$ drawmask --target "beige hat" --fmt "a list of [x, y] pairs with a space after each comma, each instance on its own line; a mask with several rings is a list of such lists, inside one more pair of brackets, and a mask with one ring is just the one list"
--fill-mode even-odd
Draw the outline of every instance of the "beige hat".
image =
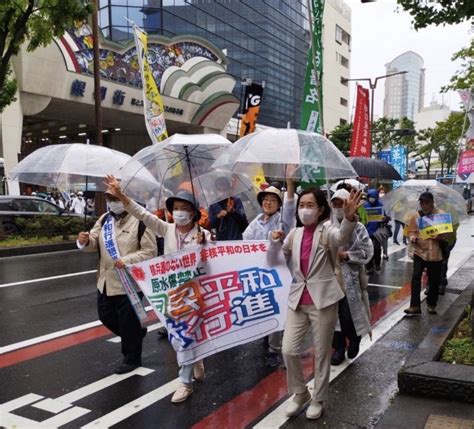
[[260, 191], [257, 195], [257, 199], [260, 205], [261, 206], [262, 206], [263, 198], [268, 194], [276, 195], [279, 199], [280, 203], [281, 206], [282, 202], [282, 198], [280, 190], [273, 186], [271, 186], [262, 191]]
[[340, 189], [336, 191], [331, 198], [331, 201], [335, 199], [347, 200], [349, 198], [350, 194], [346, 189]]

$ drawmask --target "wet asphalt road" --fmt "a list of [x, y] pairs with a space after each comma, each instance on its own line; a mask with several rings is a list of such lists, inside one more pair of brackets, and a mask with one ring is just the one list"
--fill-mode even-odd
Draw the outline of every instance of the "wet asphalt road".
[[[83, 426], [96, 420], [94, 427], [112, 426], [122, 428], [151, 427], [169, 428], [202, 427], [252, 427], [286, 399], [285, 370], [265, 368], [263, 340], [225, 351], [206, 359], [206, 380], [195, 384], [195, 393], [184, 404], [174, 405], [169, 402], [178, 370], [174, 353], [166, 340], [157, 340], [156, 332], [149, 332], [144, 342], [143, 367], [149, 370], [146, 374], [132, 376], [111, 384], [108, 378], [121, 360], [120, 345], [106, 340], [114, 337], [101, 328], [91, 328], [85, 336], [81, 332], [35, 345], [34, 338], [97, 321], [95, 274], [90, 273], [35, 282], [31, 280], [96, 270], [97, 256], [74, 251], [0, 259], [0, 345], [4, 352], [0, 357], [0, 376], [2, 388], [0, 392], [0, 425], [8, 426], [12, 417], [24, 422], [49, 422], [53, 425], [70, 428]], [[366, 352], [331, 383], [331, 403], [316, 427], [370, 427], [387, 407], [396, 388], [396, 373], [394, 369], [417, 343], [423, 331], [420, 327], [408, 325], [405, 330], [389, 340], [386, 336], [376, 343], [379, 352], [375, 357]], [[412, 264], [405, 259], [406, 247], [391, 245], [389, 262], [385, 262], [381, 273], [371, 276], [369, 293], [375, 321], [379, 321], [395, 310], [406, 297]], [[34, 394], [47, 398], [59, 398], [71, 391], [74, 399], [64, 411], [46, 407], [49, 411], [33, 406], [42, 398], [25, 395]], [[303, 415], [276, 426], [303, 427], [309, 425]], [[33, 342], [15, 350], [14, 345], [26, 339]], [[9, 407], [4, 404], [17, 398], [22, 399]], [[15, 281], [25, 283], [2, 287]], [[391, 377], [383, 377], [384, 373], [392, 371]], [[101, 386], [92, 384], [104, 378]], [[445, 303], [451, 299], [447, 293]], [[56, 407], [60, 401], [53, 401]]]

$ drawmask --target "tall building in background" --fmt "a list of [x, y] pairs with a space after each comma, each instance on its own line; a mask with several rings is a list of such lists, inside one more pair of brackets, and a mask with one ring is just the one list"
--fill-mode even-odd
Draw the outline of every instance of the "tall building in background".
[[408, 73], [391, 77], [385, 80], [384, 116], [392, 118], [401, 118], [406, 117], [414, 121], [415, 115], [423, 108], [425, 79], [425, 70], [423, 67], [423, 60], [421, 56], [411, 51], [407, 51], [396, 58], [386, 65], [386, 74], [389, 74], [402, 71], [407, 71]]
[[[199, 0], [100, 0], [99, 21], [104, 35], [112, 41], [125, 43], [132, 38], [132, 30], [127, 18], [135, 22], [150, 34], [155, 34], [171, 37], [182, 35], [193, 35], [201, 37], [226, 52], [228, 60], [228, 71], [238, 81], [233, 94], [239, 97], [243, 94], [242, 82], [249, 78], [258, 83], [266, 81], [258, 122], [267, 126], [286, 127], [289, 121], [292, 127], [299, 127], [300, 121], [307, 53], [309, 46], [309, 33], [307, 0], [227, 0], [223, 1]], [[342, 120], [348, 120], [348, 106], [349, 88], [341, 82], [341, 77], [349, 77], [350, 45], [350, 10], [342, 0], [326, 1], [323, 38], [324, 54], [324, 93], [325, 127], [328, 132]]]

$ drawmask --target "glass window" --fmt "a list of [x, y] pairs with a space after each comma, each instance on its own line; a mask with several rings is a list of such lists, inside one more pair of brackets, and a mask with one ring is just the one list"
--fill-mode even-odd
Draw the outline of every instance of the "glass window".
[[112, 19], [112, 23], [111, 23], [114, 27], [117, 26], [127, 26], [127, 22], [125, 18], [127, 17], [127, 8], [125, 7], [112, 7], [111, 9]]
[[45, 201], [35, 201], [36, 205], [37, 205], [37, 209], [36, 211], [43, 213], [48, 213], [59, 214], [59, 208], [56, 206], [52, 204]]
[[347, 107], [348, 103], [347, 99], [346, 99], [342, 97], [340, 99], [340, 104], [346, 107]]
[[335, 39], [337, 43], [342, 44], [342, 33], [343, 31], [341, 27], [339, 27], [336, 23], [335, 34]]
[[132, 7], [128, 7], [128, 19], [134, 22], [141, 27], [143, 27], [144, 17], [144, 15], [141, 8]]
[[101, 27], [101, 28], [109, 26], [109, 8], [104, 8], [99, 11], [99, 27]]

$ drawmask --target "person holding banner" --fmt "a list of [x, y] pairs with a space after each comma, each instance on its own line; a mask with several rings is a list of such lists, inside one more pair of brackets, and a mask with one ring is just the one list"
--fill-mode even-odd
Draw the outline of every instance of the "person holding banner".
[[[157, 253], [156, 242], [153, 232], [142, 224], [135, 218], [125, 211], [122, 203], [110, 193], [106, 193], [106, 201], [110, 211], [100, 217], [90, 232], [80, 232], [77, 239], [78, 248], [86, 252], [99, 252], [99, 264], [97, 285], [98, 291], [97, 296], [98, 314], [101, 321], [108, 329], [121, 338], [121, 348], [123, 356], [123, 363], [115, 369], [115, 373], [122, 374], [132, 371], [141, 365], [142, 343], [147, 330], [143, 328], [119, 275], [119, 271], [127, 264], [139, 262], [155, 257]], [[140, 291], [137, 297], [139, 301], [142, 295]], [[110, 240], [106, 239], [109, 232], [111, 236]], [[136, 305], [142, 305], [138, 301]]]
[[386, 223], [389, 218], [385, 214], [383, 207], [383, 203], [379, 200], [377, 189], [369, 189], [367, 195], [368, 200], [364, 205], [368, 218], [368, 222], [366, 226], [368, 232], [373, 244], [374, 249], [374, 253], [372, 258], [367, 265], [367, 272], [369, 275], [374, 273], [374, 266], [376, 271], [381, 271], [382, 249], [382, 242], [385, 238], [385, 235], [379, 233], [375, 234], [379, 228], [383, 228], [384, 223]]
[[[324, 403], [328, 398], [331, 352], [331, 343], [338, 314], [338, 302], [345, 296], [335, 273], [336, 256], [339, 248], [349, 243], [357, 223], [356, 213], [361, 197], [361, 192], [351, 192], [349, 198], [343, 202], [344, 218], [339, 229], [329, 221], [331, 211], [325, 193], [315, 188], [310, 188], [301, 192], [298, 199], [297, 222], [298, 227], [292, 229], [284, 240], [284, 232], [280, 230], [271, 233], [268, 254], [269, 261], [273, 260], [282, 249], [293, 275], [288, 301], [288, 311], [283, 338], [282, 352], [287, 370], [287, 378], [289, 393], [294, 395], [286, 410], [286, 416], [295, 416], [311, 401], [306, 413], [307, 419], [316, 419], [320, 417], [323, 409]], [[307, 389], [300, 361], [301, 348], [304, 342], [306, 334], [310, 328], [315, 349], [314, 394], [313, 399]]]
[[426, 268], [427, 270], [429, 285], [427, 297], [427, 310], [429, 314], [436, 314], [436, 307], [439, 294], [439, 289], [442, 271], [443, 257], [443, 249], [449, 245], [448, 240], [452, 235], [452, 222], [449, 224], [451, 216], [435, 207], [433, 194], [430, 192], [423, 192], [419, 198], [421, 210], [414, 214], [409, 223], [408, 231], [410, 246], [409, 253], [413, 254], [413, 270], [411, 286], [411, 299], [409, 308], [405, 309], [404, 312], [409, 315], [421, 315], [420, 295], [421, 287], [421, 280], [423, 272]]
[[[198, 223], [200, 216], [199, 206], [193, 195], [186, 191], [180, 191], [174, 196], [166, 199], [166, 209], [173, 214], [174, 223], [168, 223], [151, 213], [124, 194], [118, 181], [113, 175], [109, 175], [104, 179], [109, 192], [119, 199], [130, 214], [141, 221], [159, 237], [164, 237], [164, 255], [203, 243], [211, 239], [210, 232], [199, 227]], [[204, 377], [204, 365], [202, 360], [192, 364], [181, 366], [179, 373], [180, 383], [178, 388], [172, 396], [171, 402], [176, 403], [185, 401], [193, 392], [193, 378], [201, 381]]]
[[[370, 313], [370, 308], [367, 290], [368, 286], [368, 277], [365, 271], [365, 266], [372, 257], [373, 253], [373, 244], [364, 225], [358, 221], [349, 244], [338, 249], [336, 269], [336, 274], [345, 292], [346, 296], [339, 301], [339, 324], [334, 333], [332, 345], [334, 349], [331, 359], [331, 365], [339, 365], [344, 361], [346, 350], [346, 339], [348, 340], [347, 355], [349, 359], [353, 359], [358, 355], [361, 338], [367, 333], [371, 334]], [[350, 195], [346, 189], [340, 189], [335, 192], [331, 198], [333, 216], [332, 223], [339, 228], [344, 217], [343, 202], [348, 199]]]
[[[257, 194], [257, 199], [262, 209], [262, 213], [257, 216], [248, 226], [243, 233], [243, 240], [263, 240], [267, 239], [270, 232], [275, 230], [282, 229], [286, 236], [296, 224], [295, 216], [296, 210], [295, 188], [293, 180], [287, 180], [287, 192], [282, 202], [281, 192], [276, 187], [272, 186], [268, 187]], [[265, 338], [267, 347], [265, 361], [265, 365], [269, 367], [277, 367], [280, 363], [280, 358], [282, 343], [282, 331], [271, 333]]]

